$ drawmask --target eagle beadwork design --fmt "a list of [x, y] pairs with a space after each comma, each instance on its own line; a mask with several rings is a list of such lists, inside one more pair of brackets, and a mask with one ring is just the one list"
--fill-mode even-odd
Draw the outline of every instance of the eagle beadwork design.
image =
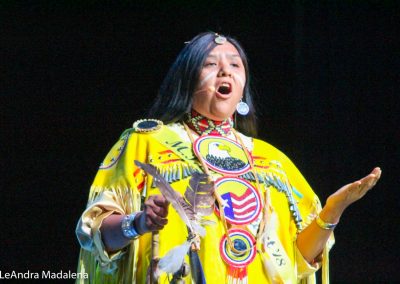
[[240, 159], [231, 156], [230, 154], [231, 150], [229, 146], [224, 144], [220, 142], [211, 142], [208, 147], [208, 152], [205, 158], [206, 158], [207, 162], [216, 167], [224, 169], [229, 171], [233, 171], [240, 170], [246, 167], [246, 163]]

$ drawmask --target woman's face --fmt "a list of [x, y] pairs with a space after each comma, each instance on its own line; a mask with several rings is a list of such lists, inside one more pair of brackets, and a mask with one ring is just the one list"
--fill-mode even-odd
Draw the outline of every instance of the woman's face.
[[193, 95], [193, 101], [192, 108], [199, 113], [208, 118], [213, 120], [220, 121], [232, 116], [236, 109], [236, 106], [243, 96], [243, 92], [246, 80], [245, 69], [241, 58], [236, 48], [230, 42], [225, 42], [224, 44], [218, 45], [211, 51], [205, 61], [201, 71], [198, 83]]

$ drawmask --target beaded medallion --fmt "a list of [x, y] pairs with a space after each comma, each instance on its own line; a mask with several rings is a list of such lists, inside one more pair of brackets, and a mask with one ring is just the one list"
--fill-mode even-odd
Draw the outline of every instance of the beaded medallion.
[[237, 251], [236, 252], [232, 250], [229, 244], [228, 238], [226, 234], [221, 238], [220, 244], [220, 253], [223, 260], [228, 266], [227, 277], [227, 283], [248, 283], [247, 272], [247, 268], [249, 264], [253, 261], [257, 253], [255, 244], [257, 244], [253, 236], [248, 232], [244, 230], [237, 228], [233, 228], [235, 229], [230, 229], [227, 233], [229, 237], [233, 244], [233, 248]]
[[236, 253], [232, 251], [228, 243], [228, 239], [225, 233], [220, 242], [220, 252], [223, 260], [229, 265], [238, 268], [243, 268], [247, 266], [254, 260], [256, 253], [256, 248], [255, 244], [256, 242], [254, 238], [250, 233], [245, 230], [237, 228], [235, 228], [228, 231], [229, 236], [233, 243], [234, 248], [238, 251], [243, 251], [243, 253]]
[[209, 135], [207, 136], [201, 136], [194, 142], [193, 147], [196, 156], [200, 156], [208, 167], [214, 171], [226, 175], [238, 175], [246, 173], [250, 170], [251, 166], [247, 159], [245, 151], [240, 144], [228, 138], [220, 136]]
[[[249, 224], [258, 218], [262, 210], [262, 200], [260, 194], [256, 188], [246, 180], [235, 177], [222, 177], [215, 182], [215, 187], [217, 192], [221, 197], [224, 203], [223, 206], [225, 219], [228, 223], [236, 225], [245, 225]], [[217, 215], [220, 215], [220, 209], [216, 205], [215, 210]]]

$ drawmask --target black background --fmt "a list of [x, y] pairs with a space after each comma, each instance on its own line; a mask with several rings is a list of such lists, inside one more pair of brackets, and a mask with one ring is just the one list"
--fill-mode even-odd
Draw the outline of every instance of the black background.
[[323, 202], [329, 195], [342, 185], [366, 175], [375, 165], [384, 169], [381, 181], [366, 197], [346, 211], [336, 231], [336, 244], [331, 253], [331, 283], [394, 283], [399, 281], [399, 180], [398, 176], [399, 142], [399, 56], [398, 46], [399, 10], [395, 1], [300, 1], [273, 3], [265, 1], [200, 1], [148, 1], [144, 4], [132, 1], [94, 1], [0, 1], [0, 16], [1, 193], [0, 270], [17, 272], [50, 270], [54, 272], [76, 270], [78, 246], [74, 233], [76, 222], [85, 207], [89, 188], [99, 163], [122, 132], [147, 111], [167, 70], [184, 44], [199, 32], [211, 30], [234, 36], [243, 44], [248, 54], [255, 87], [261, 138], [280, 148], [295, 162]]

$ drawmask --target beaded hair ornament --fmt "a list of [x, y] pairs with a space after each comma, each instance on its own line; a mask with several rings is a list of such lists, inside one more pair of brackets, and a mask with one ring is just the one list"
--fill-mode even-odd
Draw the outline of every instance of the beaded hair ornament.
[[[217, 44], [221, 45], [225, 43], [226, 41], [227, 43], [227, 38], [218, 34], [219, 33], [215, 33], [214, 36], [215, 36], [214, 41]], [[189, 42], [191, 41], [187, 41], [183, 43], [188, 44], [191, 43]]]

